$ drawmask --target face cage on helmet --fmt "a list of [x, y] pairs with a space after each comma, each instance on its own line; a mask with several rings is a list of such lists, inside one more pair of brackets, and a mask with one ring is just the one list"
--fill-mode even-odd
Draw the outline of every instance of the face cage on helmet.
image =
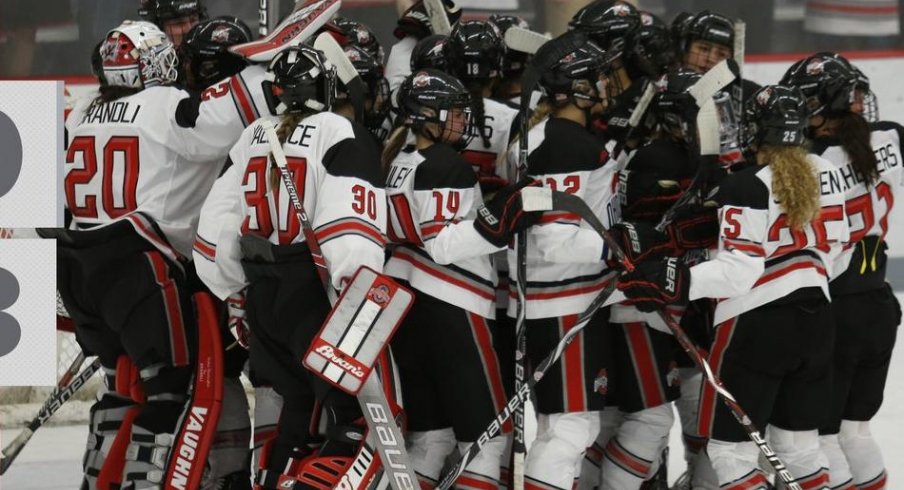
[[178, 80], [178, 59], [175, 49], [171, 43], [164, 38], [164, 42], [152, 47], [135, 46], [139, 53], [139, 58], [133, 67], [121, 68], [103, 68], [103, 74], [109, 85], [137, 88], [145, 88], [173, 83]]
[[434, 141], [439, 141], [425, 132], [425, 126], [430, 123], [438, 124], [440, 137], [445, 133], [451, 110], [459, 109], [464, 112], [465, 122], [465, 127], [459, 140], [455, 142], [450, 143], [456, 150], [460, 150], [466, 147], [476, 135], [477, 128], [471, 123], [472, 119], [472, 111], [470, 105], [464, 106], [458, 104], [454, 104], [447, 108], [437, 109], [425, 107], [438, 113], [434, 116], [429, 116], [419, 113], [413, 113], [408, 115], [409, 124], [414, 132], [429, 138]]

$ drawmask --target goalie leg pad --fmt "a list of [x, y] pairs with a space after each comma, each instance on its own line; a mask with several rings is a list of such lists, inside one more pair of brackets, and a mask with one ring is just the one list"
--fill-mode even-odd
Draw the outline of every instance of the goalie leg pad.
[[255, 403], [253, 425], [254, 440], [253, 445], [254, 451], [252, 468], [263, 468], [269, 449], [276, 437], [276, 429], [283, 403], [282, 397], [270, 386], [255, 386], [254, 391]]
[[247, 465], [249, 460], [251, 429], [248, 413], [249, 409], [247, 398], [240, 381], [236, 376], [224, 379], [224, 385], [222, 411], [216, 429], [216, 434], [210, 450], [208, 461], [209, 470], [205, 475], [201, 488], [207, 488], [208, 484], [212, 485], [216, 482], [236, 472], [242, 472], [246, 475], [246, 479], [250, 482], [250, 475]]
[[[124, 426], [128, 430], [137, 412], [133, 401], [108, 391], [91, 407], [89, 419], [89, 432], [83, 462], [84, 479], [89, 488], [103, 488], [106, 484], [102, 486], [98, 484], [98, 479], [104, 466], [108, 461], [112, 466], [117, 458], [115, 454], [111, 456], [111, 449]], [[118, 463], [119, 471], [115, 471], [117, 483], [121, 472], [122, 463]], [[123, 441], [128, 441], [129, 434], [125, 434]], [[120, 451], [119, 460], [124, 456], [124, 451]], [[119, 445], [124, 446], [124, 442]]]

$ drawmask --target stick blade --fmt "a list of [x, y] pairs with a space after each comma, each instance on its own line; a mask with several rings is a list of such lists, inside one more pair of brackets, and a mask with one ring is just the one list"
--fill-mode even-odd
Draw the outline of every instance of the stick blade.
[[428, 15], [432, 32], [433, 34], [448, 35], [451, 33], [452, 29], [445, 11], [445, 7], [442, 0], [424, 0], [424, 5]]
[[506, 45], [509, 49], [530, 54], [536, 53], [546, 42], [550, 41], [550, 37], [544, 34], [518, 27], [512, 27], [505, 31], [504, 40]]
[[295, 10], [268, 35], [262, 39], [229, 47], [230, 51], [243, 57], [252, 62], [265, 62], [271, 60], [275, 54], [287, 47], [301, 44], [316, 33], [340, 8], [341, 0], [319, 0], [312, 3], [297, 3]]

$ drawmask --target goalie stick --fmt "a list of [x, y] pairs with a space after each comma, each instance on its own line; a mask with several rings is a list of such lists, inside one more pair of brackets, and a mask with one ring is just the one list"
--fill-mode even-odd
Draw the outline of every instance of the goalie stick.
[[[356, 396], [370, 431], [378, 436], [375, 440], [377, 452], [383, 464], [383, 468], [393, 490], [417, 490], [418, 481], [405, 448], [404, 439], [393, 415], [379, 382], [375, 376], [368, 376]], [[277, 166], [299, 221], [308, 247], [314, 259], [315, 266], [331, 305], [335, 305], [337, 301], [336, 291], [332, 287], [326, 263], [312, 226], [300, 199], [272, 121], [264, 119], [261, 124], [267, 136], [273, 159]]]
[[354, 109], [355, 116], [355, 120], [360, 123], [363, 119], [364, 103], [366, 95], [366, 88], [364, 83], [354, 66], [345, 54], [344, 50], [330, 33], [324, 32], [319, 35], [315, 40], [314, 45], [315, 49], [321, 51], [327, 59], [336, 67], [338, 76], [349, 92], [350, 100]]
[[544, 34], [514, 26], [505, 31], [504, 40], [507, 48], [518, 51], [530, 54], [534, 54], [547, 42], [551, 39]]
[[613, 151], [613, 156], [616, 160], [624, 150], [624, 146], [632, 139], [641, 120], [645, 115], [650, 104], [656, 92], [655, 81], [651, 80], [646, 80], [642, 94], [632, 111], [631, 115], [628, 122], [629, 129], [625, 137], [622, 141], [617, 143]]
[[266, 36], [260, 39], [230, 47], [229, 51], [243, 57], [252, 62], [269, 62], [276, 53], [287, 47], [301, 44], [315, 33], [338, 11], [342, 0], [319, 0], [312, 3], [298, 2], [290, 15], [278, 25]]
[[36, 416], [17, 437], [4, 448], [0, 457], [0, 475], [5, 473], [37, 430], [52, 417], [55, 412], [79, 390], [85, 385], [88, 381], [100, 368], [100, 362], [97, 358], [88, 366], [79, 373], [79, 369], [84, 362], [85, 358], [84, 352], [80, 352], [60, 379], [55, 389], [44, 403]]
[[424, 0], [424, 6], [428, 16], [432, 33], [435, 34], [448, 36], [451, 32], [452, 29], [442, 0]]

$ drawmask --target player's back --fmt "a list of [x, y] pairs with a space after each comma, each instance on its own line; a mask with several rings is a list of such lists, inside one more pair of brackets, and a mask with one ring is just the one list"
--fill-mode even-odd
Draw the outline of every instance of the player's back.
[[182, 255], [189, 255], [200, 206], [222, 166], [208, 162], [222, 161], [237, 132], [232, 127], [211, 120], [200, 99], [174, 87], [152, 87], [136, 93], [105, 102], [98, 99], [80, 102], [69, 116], [67, 127], [69, 140], [65, 169], [65, 187], [68, 207], [72, 213], [74, 226], [82, 228], [108, 224], [121, 219], [130, 219], [136, 227], [149, 226], [148, 219], [157, 224], [168, 242]]

